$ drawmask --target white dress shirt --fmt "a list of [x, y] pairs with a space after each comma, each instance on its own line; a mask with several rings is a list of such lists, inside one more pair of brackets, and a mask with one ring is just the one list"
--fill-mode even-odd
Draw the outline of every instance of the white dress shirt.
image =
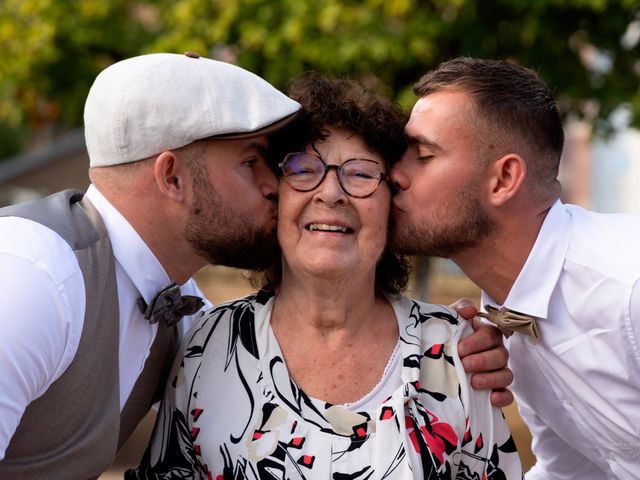
[[[66, 242], [50, 229], [32, 221], [16, 217], [0, 218], [0, 304], [5, 312], [0, 320], [0, 460], [4, 457], [6, 448], [19, 423], [25, 409], [29, 403], [42, 395], [65, 371], [73, 360], [79, 344], [85, 313], [85, 290], [83, 278], [75, 254]], [[119, 347], [120, 407], [124, 406], [143, 367], [158, 328], [144, 319], [135, 302], [141, 295], [148, 303], [156, 292], [171, 281], [155, 256], [129, 223], [94, 186], [90, 186], [86, 195], [100, 213], [107, 228], [114, 252], [120, 316]], [[204, 296], [191, 278], [180, 288], [184, 294]], [[181, 323], [183, 334], [189, 326], [192, 317], [185, 317]]]
[[[640, 216], [617, 214], [597, 214], [572, 205], [556, 202], [547, 215], [531, 253], [504, 303], [505, 307], [537, 317], [540, 337], [537, 343], [522, 334], [515, 334], [506, 341], [510, 356], [510, 366], [515, 376], [513, 387], [521, 413], [533, 436], [532, 448], [538, 462], [526, 475], [527, 480], [562, 480], [567, 479], [600, 480], [616, 478], [620, 480], [640, 479]], [[482, 305], [500, 306], [483, 292]]]

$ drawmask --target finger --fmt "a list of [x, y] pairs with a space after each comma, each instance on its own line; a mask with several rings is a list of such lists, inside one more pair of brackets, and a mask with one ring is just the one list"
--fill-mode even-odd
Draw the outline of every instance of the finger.
[[458, 314], [467, 320], [472, 320], [477, 314], [478, 310], [475, 304], [471, 299], [467, 298], [462, 298], [450, 305], [450, 308], [456, 310]]
[[468, 355], [462, 358], [461, 359], [465, 371], [469, 373], [477, 373], [488, 372], [501, 369], [507, 366], [509, 356], [507, 349], [503, 346], [498, 346], [491, 349]]
[[513, 403], [514, 399], [513, 393], [508, 389], [496, 389], [491, 392], [490, 397], [491, 404], [496, 407], [501, 408], [507, 407]]
[[502, 333], [495, 327], [484, 324], [459, 342], [458, 353], [461, 358], [471, 354], [477, 353], [492, 349], [503, 345]]
[[490, 372], [478, 373], [473, 374], [470, 381], [472, 388], [479, 390], [499, 390], [507, 388], [513, 382], [513, 374], [511, 370], [507, 368], [502, 369]]
[[[483, 327], [490, 327], [495, 329], [498, 330], [496, 326], [486, 320], [483, 319], [477, 316], [477, 313], [476, 315], [473, 319], [469, 320], [474, 330], [478, 330]], [[500, 331], [498, 334], [501, 335]]]

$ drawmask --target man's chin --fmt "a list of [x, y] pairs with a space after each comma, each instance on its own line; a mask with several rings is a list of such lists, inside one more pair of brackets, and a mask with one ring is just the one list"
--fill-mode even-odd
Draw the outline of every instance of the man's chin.
[[236, 268], [248, 270], [254, 270], [263, 269], [272, 263], [273, 258], [279, 254], [279, 245], [277, 241], [276, 231], [275, 228], [270, 231], [263, 231], [255, 235], [251, 242], [238, 242], [238, 248], [233, 249], [224, 254], [219, 256], [224, 265]]
[[414, 230], [405, 231], [399, 230], [393, 235], [392, 245], [392, 249], [396, 252], [403, 255], [416, 256], [447, 257], [447, 249], [442, 249], [436, 244], [427, 240], [430, 237], [425, 233]]
[[419, 249], [419, 243], [416, 237], [416, 232], [403, 226], [398, 224], [397, 219], [393, 226], [393, 233], [391, 239], [391, 248], [398, 253], [405, 255], [416, 255], [420, 254]]
[[392, 249], [396, 252], [402, 255], [423, 255], [419, 246], [412, 242], [407, 240], [403, 238], [394, 238], [392, 244]]

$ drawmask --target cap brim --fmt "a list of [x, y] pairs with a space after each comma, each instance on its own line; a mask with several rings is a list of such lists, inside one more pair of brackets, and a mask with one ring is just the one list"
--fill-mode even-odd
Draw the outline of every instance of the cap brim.
[[255, 131], [238, 133], [223, 134], [210, 137], [209, 138], [213, 140], [227, 140], [250, 138], [263, 135], [267, 135], [276, 131], [284, 127], [290, 123], [300, 114], [301, 110], [299, 110], [273, 123]]

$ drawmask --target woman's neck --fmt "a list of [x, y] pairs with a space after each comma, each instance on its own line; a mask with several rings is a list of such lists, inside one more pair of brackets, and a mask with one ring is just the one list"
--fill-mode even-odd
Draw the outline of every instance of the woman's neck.
[[373, 282], [359, 289], [353, 281], [346, 285], [316, 281], [293, 279], [297, 281], [283, 281], [274, 302], [271, 318], [271, 327], [277, 339], [290, 375], [302, 390], [312, 397], [335, 404], [357, 401], [372, 390], [379, 382], [399, 337], [398, 324], [392, 307], [385, 297], [375, 295]]
[[351, 279], [342, 282], [338, 279], [299, 278], [285, 275], [279, 289], [274, 306], [274, 318], [278, 321], [293, 321], [297, 328], [309, 329], [329, 334], [333, 331], [340, 331], [354, 333], [360, 329], [365, 318], [375, 318], [375, 311], [379, 309], [379, 302], [387, 303], [385, 299], [375, 297], [374, 279]]

